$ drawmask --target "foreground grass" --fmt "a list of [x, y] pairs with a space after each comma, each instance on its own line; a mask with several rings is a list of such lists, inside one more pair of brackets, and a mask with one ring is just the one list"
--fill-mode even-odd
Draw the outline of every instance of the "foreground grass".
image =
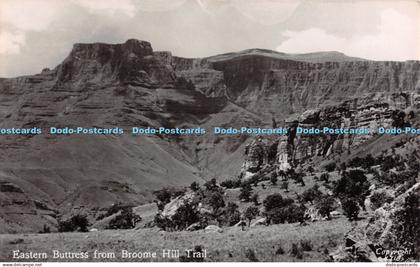
[[[89, 259], [89, 261], [178, 261], [178, 258], [170, 259], [162, 258], [162, 249], [173, 249], [180, 250], [181, 255], [185, 255], [184, 250], [193, 248], [197, 245], [201, 245], [207, 252], [207, 257], [204, 261], [249, 261], [249, 251], [253, 251], [258, 261], [325, 261], [327, 257], [326, 253], [333, 250], [336, 246], [342, 242], [344, 234], [353, 227], [345, 218], [339, 218], [334, 220], [314, 222], [304, 226], [297, 224], [287, 224], [267, 226], [260, 226], [243, 231], [238, 228], [225, 228], [222, 233], [206, 232], [202, 230], [193, 232], [165, 232], [155, 228], [149, 229], [127, 230], [109, 230], [97, 232], [81, 233], [20, 234], [11, 235], [11, 234], [0, 235], [0, 261], [17, 261], [12, 258], [12, 250], [19, 250], [25, 252], [45, 252], [51, 255], [54, 249], [63, 252], [78, 252], [87, 251], [91, 255], [97, 250], [103, 252], [115, 252], [116, 259]], [[121, 259], [120, 254], [121, 249], [133, 252], [157, 252], [158, 257], [154, 259]], [[293, 243], [299, 245], [301, 241], [310, 242], [311, 250], [303, 252], [303, 257], [292, 256], [290, 252]], [[45, 261], [55, 261], [51, 257]]]

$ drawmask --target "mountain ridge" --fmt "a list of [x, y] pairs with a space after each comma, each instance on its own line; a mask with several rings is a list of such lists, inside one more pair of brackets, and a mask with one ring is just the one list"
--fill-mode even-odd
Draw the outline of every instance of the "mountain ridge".
[[[274, 118], [279, 127], [284, 125], [287, 118], [318, 107], [333, 106], [357, 98], [356, 103], [382, 101], [405, 108], [419, 101], [420, 61], [406, 62], [353, 61], [313, 63], [259, 55], [267, 52], [258, 50], [256, 54], [237, 54], [215, 58], [191, 59], [173, 56], [170, 52], [154, 51], [149, 42], [130, 39], [123, 44], [75, 44], [68, 57], [53, 69], [46, 69], [35, 75], [0, 79], [0, 127], [63, 127], [67, 126], [104, 127], [207, 127], [219, 126], [234, 127], [249, 126], [257, 127], [270, 126]], [[216, 177], [221, 180], [238, 176], [246, 156], [243, 152], [253, 136], [222, 137], [209, 134], [200, 137], [164, 136], [137, 137], [126, 135], [117, 137], [95, 136], [52, 136], [47, 134], [32, 137], [20, 136], [2, 136], [0, 157], [2, 174], [0, 182], [7, 184], [5, 191], [0, 192], [1, 219], [11, 218], [12, 224], [8, 229], [33, 230], [55, 219], [54, 209], [63, 213], [71, 212], [72, 207], [98, 208], [122, 201], [135, 204], [145, 203], [152, 199], [152, 191], [165, 186], [185, 186], [194, 181], [201, 182]], [[48, 212], [42, 211], [35, 205], [35, 200], [51, 208]], [[28, 221], [28, 227], [19, 226], [19, 220]], [[23, 210], [22, 214], [9, 215], [12, 210]], [[15, 187], [24, 193], [6, 191]]]

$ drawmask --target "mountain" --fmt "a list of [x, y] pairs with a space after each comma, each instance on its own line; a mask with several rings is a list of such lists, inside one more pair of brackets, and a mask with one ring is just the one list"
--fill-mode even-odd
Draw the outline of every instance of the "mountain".
[[[414, 107], [419, 101], [420, 61], [396, 62], [370, 61], [348, 57], [338, 52], [327, 52], [293, 55], [259, 49], [253, 49], [204, 58], [185, 58], [173, 56], [170, 52], [154, 51], [149, 42], [131, 39], [122, 44], [75, 44], [67, 58], [54, 69], [44, 69], [40, 74], [0, 80], [0, 114], [2, 128], [22, 128], [41, 127], [44, 131], [43, 135], [25, 136], [1, 135], [0, 204], [0, 224], [3, 232], [40, 230], [43, 224], [54, 223], [57, 216], [71, 212], [75, 209], [92, 209], [108, 206], [117, 202], [140, 204], [152, 200], [152, 190], [164, 187], [189, 185], [193, 180], [201, 183], [210, 178], [226, 179], [238, 176], [248, 156], [244, 152], [253, 137], [243, 136], [222, 137], [208, 133], [203, 136], [130, 136], [130, 127], [175, 127], [190, 128], [201, 127], [209, 129], [213, 127], [270, 126], [273, 118], [281, 125], [286, 125], [289, 117], [298, 116], [309, 110], [346, 104], [350, 111], [363, 102], [368, 113], [372, 103], [386, 103], [390, 106], [405, 109]], [[46, 133], [49, 127], [77, 127], [124, 128], [125, 135], [95, 136], [83, 135], [59, 136]]]

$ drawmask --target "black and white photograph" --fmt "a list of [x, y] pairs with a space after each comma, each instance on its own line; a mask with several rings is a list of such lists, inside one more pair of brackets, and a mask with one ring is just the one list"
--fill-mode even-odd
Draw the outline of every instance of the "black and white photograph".
[[420, 259], [420, 0], [0, 0], [0, 266], [89, 266], [102, 263], [123, 266], [131, 262], [225, 263], [282, 264], [293, 262], [318, 265], [369, 262], [391, 267], [416, 267]]

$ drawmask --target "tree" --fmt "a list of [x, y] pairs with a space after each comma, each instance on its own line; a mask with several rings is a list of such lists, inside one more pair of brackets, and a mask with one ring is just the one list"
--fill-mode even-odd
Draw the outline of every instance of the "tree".
[[199, 184], [197, 182], [193, 182], [192, 184], [191, 182], [190, 189], [195, 192], [199, 190], [200, 188]]
[[323, 195], [325, 196], [320, 196], [320, 197], [316, 199], [316, 207], [318, 210], [321, 216], [326, 217], [329, 219], [331, 219], [331, 215], [330, 214], [334, 209], [334, 207], [335, 201], [333, 196], [327, 196]]
[[272, 185], [276, 185], [278, 180], [277, 175], [274, 173], [273, 172], [270, 178], [270, 183], [271, 181]]
[[248, 221], [248, 226], [250, 226], [251, 222], [254, 218], [259, 215], [259, 211], [258, 207], [254, 206], [250, 206], [245, 210], [244, 215], [245, 219], [249, 220]]
[[320, 180], [320, 181], [324, 181], [325, 183], [329, 183], [330, 176], [329, 173], [323, 173], [322, 175], [321, 173]]
[[342, 200], [341, 200], [344, 213], [348, 218], [350, 221], [353, 220], [357, 220], [359, 211], [360, 210], [357, 201], [351, 198], [346, 198]]
[[258, 200], [259, 199], [259, 195], [256, 193], [254, 193], [251, 198], [250, 200], [254, 203], [255, 206], [258, 206], [260, 204]]
[[334, 193], [341, 199], [352, 198], [365, 210], [364, 203], [365, 199], [369, 192], [370, 183], [368, 182], [366, 177], [363, 171], [359, 170], [350, 170], [349, 172], [345, 172], [340, 180], [336, 184], [334, 189]]
[[266, 211], [269, 211], [277, 207], [282, 207], [283, 205], [283, 198], [279, 193], [275, 193], [268, 196], [266, 198], [263, 202], [263, 204], [265, 208]]
[[240, 192], [239, 199], [244, 201], [249, 202], [252, 191], [252, 188], [250, 184], [248, 183], [243, 183]]
[[169, 189], [165, 188], [164, 188], [160, 190], [157, 190], [153, 192], [155, 196], [158, 201], [158, 206], [159, 210], [163, 210], [163, 209], [166, 204], [170, 202], [172, 194], [171, 193]]
[[372, 210], [375, 210], [379, 208], [386, 203], [391, 203], [393, 199], [394, 198], [385, 191], [379, 191], [372, 193], [372, 195], [370, 197], [371, 206]]
[[209, 204], [213, 209], [214, 213], [218, 213], [216, 212], [221, 208], [225, 206], [225, 202], [224, 201], [223, 196], [220, 192], [216, 191], [215, 191], [210, 194], [208, 202], [209, 202]]
[[199, 221], [198, 211], [197, 210], [195, 205], [191, 203], [187, 202], [184, 202], [176, 211], [172, 218], [171, 217], [174, 226], [179, 230], [182, 230], [186, 228], [190, 225], [194, 223]]
[[204, 187], [209, 191], [214, 191], [218, 189], [217, 182], [215, 178], [212, 179], [204, 184]]
[[230, 189], [233, 188], [239, 188], [241, 185], [241, 180], [239, 179], [235, 179], [237, 180], [226, 180], [220, 183], [220, 186]]
[[329, 163], [325, 166], [325, 170], [328, 172], [333, 172], [336, 168], [336, 164], [335, 162], [331, 162]]
[[347, 167], [346, 163], [344, 162], [343, 161], [340, 165], [340, 169], [342, 173], [343, 172], [346, 171]]
[[397, 247], [402, 249], [406, 249], [411, 252], [409, 255], [404, 255], [407, 257], [414, 257], [418, 256], [419, 249], [418, 243], [420, 239], [420, 197], [416, 192], [412, 192], [406, 196], [402, 208], [396, 211], [394, 221], [395, 222], [390, 230], [394, 233], [393, 237], [395, 238], [390, 245], [393, 247]]
[[282, 184], [282, 188], [283, 190], [284, 188], [285, 192], [289, 192], [288, 188], [289, 184], [287, 181], [284, 181]]
[[121, 210], [121, 214], [118, 215], [109, 222], [109, 224], [108, 228], [111, 229], [131, 229], [135, 227], [137, 223], [141, 221], [142, 220], [140, 216], [136, 214], [133, 213], [132, 208], [125, 208]]
[[74, 231], [87, 232], [88, 230], [87, 228], [89, 224], [88, 220], [86, 215], [85, 215], [78, 214], [73, 216], [69, 219], [65, 221], [59, 221], [58, 224], [58, 231], [61, 232], [70, 232]]
[[240, 213], [238, 209], [238, 205], [232, 202], [229, 202], [224, 210], [223, 214], [222, 215], [222, 222], [223, 224], [228, 226], [232, 226], [239, 222], [240, 220]]
[[315, 170], [314, 169], [312, 166], [309, 166], [307, 169], [308, 172], [312, 175]]
[[319, 187], [316, 183], [313, 187], [308, 189], [303, 192], [302, 197], [305, 202], [308, 202], [313, 203], [314, 200], [318, 197], [322, 195], [322, 193], [319, 189]]

